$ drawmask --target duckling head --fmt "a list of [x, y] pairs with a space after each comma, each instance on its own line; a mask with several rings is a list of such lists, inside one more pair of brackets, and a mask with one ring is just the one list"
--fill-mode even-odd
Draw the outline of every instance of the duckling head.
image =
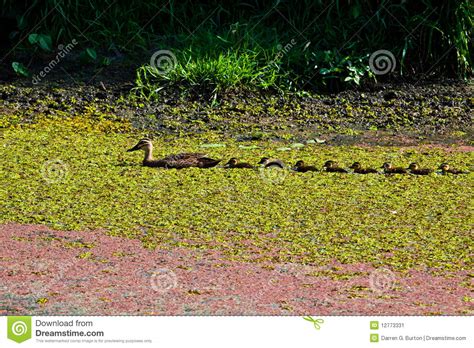
[[127, 152], [131, 152], [139, 150], [144, 150], [148, 149], [149, 150], [153, 148], [153, 147], [152, 143], [150, 139], [141, 139], [135, 146], [127, 150]]
[[355, 162], [348, 168], [353, 169], [359, 169], [361, 168], [361, 164], [359, 162]]
[[303, 160], [298, 160], [295, 164], [295, 168], [299, 168], [304, 166], [304, 164], [305, 164]]
[[414, 162], [410, 164], [408, 168], [410, 170], [418, 170], [419, 168], [419, 167], [417, 163]]
[[388, 162], [386, 162], [380, 167], [386, 170], [389, 170], [393, 168], [392, 164]]
[[237, 160], [236, 158], [232, 158], [225, 164], [224, 168], [225, 167], [233, 166], [237, 164]]
[[438, 169], [442, 169], [440, 170], [445, 171], [449, 170], [450, 167], [448, 163], [442, 163], [439, 167]]
[[335, 166], [336, 164], [336, 162], [332, 160], [329, 160], [325, 162], [323, 166], [325, 168], [331, 168]]
[[270, 161], [270, 158], [266, 157], [263, 157], [258, 163], [258, 164], [265, 165]]

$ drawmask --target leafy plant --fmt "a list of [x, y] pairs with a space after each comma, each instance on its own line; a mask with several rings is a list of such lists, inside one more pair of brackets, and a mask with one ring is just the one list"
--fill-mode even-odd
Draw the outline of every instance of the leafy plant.
[[91, 48], [86, 48], [85, 50], [81, 52], [80, 57], [81, 61], [88, 63], [95, 62], [97, 59], [97, 53], [95, 49]]
[[18, 62], [12, 62], [12, 67], [16, 74], [20, 76], [27, 77], [31, 76], [27, 68], [22, 63]]
[[28, 40], [30, 44], [35, 45], [41, 48], [43, 51], [47, 52], [51, 52], [52, 50], [52, 39], [50, 35], [33, 33], [28, 36]]
[[313, 53], [314, 61], [314, 67], [322, 78], [323, 85], [327, 84], [328, 80], [335, 80], [340, 83], [346, 83], [360, 85], [361, 80], [364, 78], [374, 78], [374, 75], [368, 65], [368, 54], [361, 57], [341, 56], [337, 50], [325, 50], [327, 51]]

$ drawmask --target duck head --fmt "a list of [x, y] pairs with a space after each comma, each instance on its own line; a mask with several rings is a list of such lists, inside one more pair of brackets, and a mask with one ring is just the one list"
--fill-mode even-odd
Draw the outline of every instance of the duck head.
[[385, 170], [389, 170], [393, 168], [393, 165], [391, 164], [392, 163], [386, 162], [380, 167], [383, 168]]
[[443, 171], [447, 171], [451, 168], [450, 167], [448, 163], [443, 163], [439, 166], [438, 170], [439, 169]]
[[355, 162], [348, 168], [353, 169], [361, 169], [361, 164], [359, 162]]
[[233, 166], [237, 164], [237, 160], [236, 158], [232, 158], [223, 166], [227, 168], [228, 167]]
[[419, 167], [417, 163], [414, 162], [410, 164], [408, 168], [410, 170], [418, 170], [419, 168]]
[[148, 151], [152, 149], [153, 147], [152, 143], [150, 139], [141, 139], [135, 146], [127, 150], [127, 152], [131, 152], [139, 150], [144, 150], [144, 151], [148, 150]]
[[270, 161], [270, 158], [266, 157], [263, 157], [258, 163], [258, 164], [265, 165]]
[[332, 160], [329, 160], [324, 163], [323, 168], [330, 168], [335, 167], [337, 163], [336, 162]]
[[299, 168], [304, 166], [305, 164], [303, 160], [298, 160], [295, 164], [295, 168]]
[[304, 167], [305, 164], [303, 160], [298, 160], [295, 164], [293, 168], [293, 170], [298, 170], [300, 168]]

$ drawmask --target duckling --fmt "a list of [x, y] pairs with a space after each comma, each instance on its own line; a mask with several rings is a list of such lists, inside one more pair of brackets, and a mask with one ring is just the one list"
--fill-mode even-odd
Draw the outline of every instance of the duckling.
[[248, 163], [239, 163], [237, 159], [235, 158], [231, 158], [224, 166], [224, 168], [253, 168], [253, 166]]
[[408, 168], [409, 169], [411, 174], [420, 175], [428, 175], [434, 171], [432, 169], [424, 168], [419, 168], [418, 164], [414, 162], [410, 164]]
[[355, 162], [348, 168], [353, 169], [354, 173], [361, 174], [377, 173], [379, 172], [375, 169], [371, 168], [362, 168], [361, 164], [359, 162]]
[[267, 157], [263, 157], [258, 164], [263, 165], [264, 168], [277, 168], [284, 169], [285, 167], [284, 163], [281, 160], [277, 159], [272, 159]]
[[348, 173], [348, 171], [344, 169], [337, 166], [337, 162], [331, 160], [324, 162], [323, 168], [325, 168], [327, 172], [333, 172], [344, 173]]
[[314, 166], [306, 166], [303, 160], [298, 160], [300, 161], [297, 161], [293, 169], [298, 172], [306, 172], [311, 171], [315, 172], [319, 170]]
[[385, 162], [382, 166], [381, 168], [383, 168], [385, 174], [406, 174], [407, 172], [407, 170], [401, 167], [394, 167], [391, 163]]
[[221, 160], [218, 160], [207, 157], [207, 155], [202, 153], [181, 153], [168, 156], [159, 160], [153, 159], [153, 145], [150, 139], [142, 139], [133, 147], [126, 151], [130, 152], [140, 150], [145, 152], [143, 163], [144, 166], [153, 167], [174, 168], [179, 169], [192, 167], [205, 168], [215, 167]]
[[450, 167], [448, 163], [442, 163], [438, 169], [440, 169], [441, 170], [443, 175], [450, 174], [468, 174], [469, 172], [458, 170]]

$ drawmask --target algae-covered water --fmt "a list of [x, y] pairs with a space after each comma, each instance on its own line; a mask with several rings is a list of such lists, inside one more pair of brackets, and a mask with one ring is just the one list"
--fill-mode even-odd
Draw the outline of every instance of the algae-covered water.
[[[210, 248], [222, 251], [228, 258], [253, 262], [267, 260], [278, 262], [288, 261], [309, 264], [369, 262], [401, 270], [427, 267], [442, 270], [465, 269], [471, 267], [473, 215], [472, 174], [464, 175], [395, 176], [324, 173], [297, 173], [290, 170], [276, 171], [256, 169], [228, 170], [222, 168], [170, 170], [141, 167], [142, 152], [127, 153], [126, 149], [134, 145], [142, 136], [126, 122], [105, 120], [93, 121], [74, 118], [66, 120], [53, 120], [4, 128], [0, 141], [0, 222], [38, 223], [65, 230], [83, 230], [101, 228], [113, 235], [139, 239], [148, 248], [170, 248], [177, 246], [203, 249]], [[240, 141], [210, 131], [199, 135], [177, 137], [167, 136], [154, 137], [155, 157], [187, 151], [206, 152], [212, 157], [226, 160], [233, 156], [255, 164], [263, 155], [278, 157], [291, 166], [300, 158], [320, 168], [327, 159], [334, 159], [347, 168], [355, 160], [377, 169], [385, 160], [404, 167], [415, 160], [423, 167], [435, 168], [446, 161], [458, 168], [468, 169], [473, 159], [472, 152], [455, 151], [458, 148], [331, 146], [325, 143], [310, 142], [298, 144], [273, 140]]]

